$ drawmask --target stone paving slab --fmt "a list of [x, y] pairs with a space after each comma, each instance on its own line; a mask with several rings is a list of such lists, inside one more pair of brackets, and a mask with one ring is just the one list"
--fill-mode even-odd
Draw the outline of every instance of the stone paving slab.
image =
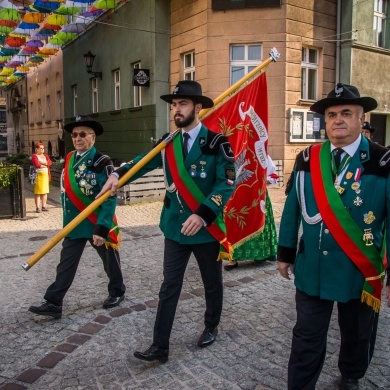
[[[157, 225], [162, 202], [150, 202], [118, 207], [117, 212], [123, 235], [121, 254], [124, 276], [127, 287], [126, 298], [117, 309], [105, 310], [100, 306], [107, 295], [107, 281], [99, 258], [91, 247], [86, 248], [75, 280], [64, 301], [63, 316], [59, 321], [33, 315], [27, 309], [31, 304], [40, 302], [47, 286], [53, 281], [61, 245], [56, 246], [27, 272], [21, 268], [23, 263], [49, 239], [61, 229], [61, 211], [57, 188], [51, 188], [49, 213], [36, 214], [31, 192], [27, 196], [27, 220], [0, 220], [0, 293], [2, 305], [0, 311], [0, 389], [56, 390], [179, 389], [235, 389], [278, 390], [286, 388], [287, 364], [295, 316], [293, 283], [278, 276], [275, 262], [254, 263], [250, 262], [240, 263], [238, 268], [224, 273], [224, 309], [216, 344], [204, 349], [197, 348], [196, 341], [203, 328], [204, 294], [195, 259], [191, 260], [188, 267], [172, 333], [169, 361], [165, 364], [146, 363], [133, 358], [135, 349], [146, 349], [151, 342], [159, 288], [161, 283], [163, 238]], [[361, 390], [390, 389], [390, 310], [384, 307], [381, 313], [376, 352], [368, 373], [362, 382]], [[337, 389], [338, 370], [337, 363], [339, 336], [335, 312], [329, 333], [327, 358], [317, 388], [321, 390]], [[282, 189], [270, 189], [276, 221], [279, 222], [285, 196]]]

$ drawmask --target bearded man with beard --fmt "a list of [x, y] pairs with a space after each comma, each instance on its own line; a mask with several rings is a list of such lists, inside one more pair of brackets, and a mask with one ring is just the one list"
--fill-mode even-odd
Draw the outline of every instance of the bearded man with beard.
[[[220, 244], [226, 242], [226, 236], [224, 232], [223, 209], [234, 190], [235, 179], [234, 156], [230, 145], [226, 137], [207, 129], [199, 120], [198, 115], [202, 108], [212, 108], [214, 103], [210, 98], [203, 96], [200, 84], [195, 81], [185, 80], [179, 82], [172, 94], [160, 96], [163, 100], [170, 104], [176, 126], [182, 130], [166, 148], [164, 155], [158, 154], [132, 177], [131, 182], [149, 171], [163, 165], [165, 174], [166, 192], [160, 222], [160, 228], [165, 236], [163, 272], [164, 279], [160, 289], [158, 306], [154, 329], [152, 345], [145, 352], [137, 351], [133, 355], [140, 360], [167, 362], [169, 353], [169, 341], [176, 310], [182, 287], [185, 271], [190, 257], [193, 253], [200, 270], [205, 292], [206, 308], [204, 322], [205, 328], [198, 341], [197, 345], [202, 348], [210, 345], [215, 341], [221, 316], [223, 296], [222, 271], [222, 261], [218, 261], [222, 255]], [[100, 194], [110, 190], [113, 196], [116, 192], [119, 179], [141, 159], [142, 155], [117, 170], [111, 175]]]

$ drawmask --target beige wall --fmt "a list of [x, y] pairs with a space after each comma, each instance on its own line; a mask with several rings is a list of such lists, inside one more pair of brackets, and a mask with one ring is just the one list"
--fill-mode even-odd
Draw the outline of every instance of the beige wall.
[[[29, 72], [27, 76], [28, 112], [28, 122], [30, 137], [30, 144], [37, 141], [42, 141], [46, 148], [45, 152], [49, 154], [48, 146], [50, 141], [52, 148], [52, 156], [58, 156], [59, 135], [61, 134], [60, 126], [62, 128], [64, 108], [63, 110], [63, 96], [62, 51], [60, 49], [56, 54], [51, 56], [38, 66]], [[57, 101], [57, 91], [61, 91], [61, 99], [60, 110]], [[46, 98], [48, 94], [50, 97], [50, 108], [47, 107]], [[38, 98], [41, 102], [41, 109], [38, 108]], [[31, 112], [31, 101], [33, 104], [33, 109]]]
[[[282, 0], [282, 6], [259, 9], [244, 9], [224, 11], [211, 11], [211, 0], [171, 0], [171, 81], [172, 89], [183, 76], [182, 54], [194, 49], [196, 61], [196, 80], [202, 84], [203, 92], [214, 99], [229, 87], [229, 49], [231, 44], [244, 43], [261, 43], [263, 47], [263, 60], [267, 59], [271, 49], [275, 47], [281, 55], [279, 61], [270, 64], [267, 70], [267, 76], [269, 99], [269, 152], [274, 160], [284, 160], [284, 172], [287, 176], [291, 170], [296, 153], [308, 144], [289, 144], [289, 124], [288, 109], [292, 107], [309, 108], [301, 104], [301, 45], [309, 45], [321, 49], [321, 64], [319, 97], [322, 97], [323, 90], [327, 93], [335, 84], [335, 46], [334, 42], [336, 31], [336, 0]], [[329, 42], [324, 41], [328, 38]]]

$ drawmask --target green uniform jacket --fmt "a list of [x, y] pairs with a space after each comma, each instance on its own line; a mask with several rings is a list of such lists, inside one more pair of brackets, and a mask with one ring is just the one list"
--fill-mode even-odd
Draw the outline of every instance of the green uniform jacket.
[[[79, 198], [85, 202], [89, 198], [92, 202], [101, 190], [107, 179], [114, 169], [111, 159], [107, 156], [97, 151], [93, 146], [89, 151], [82, 156], [73, 166], [70, 171], [73, 172], [78, 186], [81, 191]], [[116, 196], [112, 196], [105, 201], [96, 211], [98, 214], [97, 224], [95, 226], [87, 217], [66, 236], [72, 239], [83, 238], [92, 238], [94, 233], [106, 239], [110, 230], [115, 212], [116, 202]], [[68, 171], [67, 161], [72, 162], [73, 158], [66, 158], [63, 173], [61, 180], [61, 196], [63, 211], [63, 227], [80, 214], [80, 210], [73, 204], [68, 195], [64, 183], [64, 176]], [[74, 151], [69, 154], [75, 154]]]
[[[310, 168], [310, 148], [298, 154], [291, 182], [292, 185], [287, 197], [282, 216], [279, 237], [278, 260], [283, 262], [294, 263], [295, 284], [298, 289], [309, 295], [340, 302], [344, 302], [361, 297], [364, 281], [364, 277], [335, 241], [327, 226], [323, 223], [322, 219], [317, 222], [309, 219], [319, 213], [314, 196]], [[362, 241], [364, 229], [370, 229], [373, 236], [373, 242], [378, 251], [381, 251], [384, 238], [384, 231], [389, 229], [390, 222], [387, 218], [390, 208], [390, 151], [362, 137], [359, 148], [351, 159], [340, 184], [345, 190], [341, 197], [343, 203], [350, 214], [362, 231]], [[358, 168], [362, 170], [359, 189], [353, 189], [354, 178]], [[302, 223], [302, 235], [298, 246], [298, 238], [300, 223]], [[386, 235], [387, 247], [390, 243], [390, 233]], [[302, 174], [303, 190], [300, 182]], [[303, 218], [304, 213], [307, 217]]]
[[[222, 215], [224, 206], [234, 191], [235, 172], [234, 167], [234, 157], [229, 143], [226, 137], [210, 131], [203, 125], [184, 163], [186, 168], [194, 181], [205, 197], [204, 201], [195, 212], [209, 225], [214, 221], [217, 216]], [[209, 242], [216, 240], [204, 227], [194, 236], [185, 236], [180, 232], [182, 225], [192, 213], [184, 200], [176, 190], [169, 189], [173, 182], [168, 164], [165, 158], [164, 164], [160, 153], [130, 179], [131, 181], [154, 169], [163, 165], [166, 183], [168, 187], [165, 196], [160, 222], [160, 228], [166, 238], [173, 240], [182, 244], [195, 244]], [[116, 172], [121, 176], [143, 157], [143, 155], [136, 157], [132, 162], [121, 167]]]

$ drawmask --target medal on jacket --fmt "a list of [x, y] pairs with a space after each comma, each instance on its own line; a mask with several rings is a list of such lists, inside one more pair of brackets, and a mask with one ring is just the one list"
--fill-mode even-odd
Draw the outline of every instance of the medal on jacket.
[[205, 169], [206, 161], [200, 161], [201, 166], [201, 170], [200, 177], [202, 178], [206, 178], [207, 176], [207, 172], [206, 174]]
[[356, 206], [361, 206], [363, 203], [363, 199], [358, 196], [355, 196], [357, 197], [353, 200], [353, 204]]
[[373, 213], [372, 211], [367, 212], [369, 213], [364, 214], [364, 222], [367, 224], [371, 224], [376, 218]]
[[191, 165], [191, 169], [190, 169], [189, 173], [191, 177], [196, 177], [198, 173], [197, 172], [196, 167], [197, 169], [196, 165]]
[[371, 228], [367, 229], [364, 229], [363, 240], [365, 241], [365, 245], [368, 246], [372, 246], [373, 244], [374, 237], [371, 231]]

